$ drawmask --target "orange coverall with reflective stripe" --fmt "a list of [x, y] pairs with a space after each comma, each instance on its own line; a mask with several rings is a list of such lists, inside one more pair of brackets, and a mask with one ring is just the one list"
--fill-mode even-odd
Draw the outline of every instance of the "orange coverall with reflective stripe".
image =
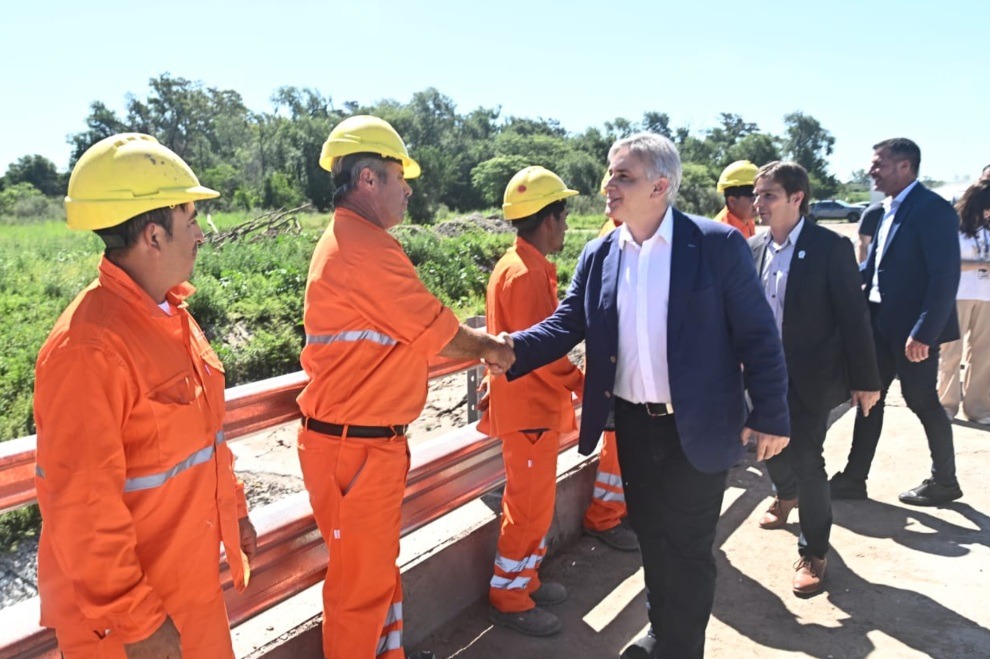
[[[576, 428], [571, 393], [582, 394], [584, 381], [582, 372], [564, 357], [512, 382], [502, 378], [491, 378], [490, 404], [479, 424], [479, 430], [502, 438], [507, 482], [502, 502], [502, 522], [489, 599], [498, 610], [509, 612], [529, 610], [535, 606], [529, 594], [540, 587], [538, 568], [546, 552], [545, 537], [551, 523], [554, 505], [556, 466], [560, 433]], [[495, 266], [488, 284], [486, 304], [487, 330], [494, 333], [526, 329], [551, 315], [558, 305], [556, 269], [537, 249], [518, 236], [514, 244]]]
[[750, 238], [755, 235], [755, 219], [742, 220], [729, 211], [727, 207], [723, 207], [723, 209], [715, 216], [714, 220], [720, 222], [728, 224], [741, 232], [744, 237]]
[[[591, 502], [587, 508], [583, 523], [585, 527], [598, 531], [606, 531], [619, 525], [627, 513], [618, 458], [615, 434], [614, 430], [606, 430], [603, 434], [602, 446], [599, 453], [599, 462]], [[610, 218], [603, 224], [598, 237], [605, 236], [622, 224]]]
[[243, 589], [246, 568], [239, 544], [238, 518], [247, 515], [243, 491], [233, 472], [233, 457], [221, 436], [224, 407], [224, 374], [221, 364], [182, 300], [194, 290], [185, 283], [167, 293], [172, 315], [168, 315], [123, 271], [104, 258], [99, 264], [99, 276], [62, 314], [38, 355], [34, 414], [38, 430], [36, 487], [43, 520], [38, 566], [42, 625], [54, 628], [65, 657], [123, 656], [123, 644], [145, 639], [171, 615], [179, 631], [185, 657], [233, 657], [219, 577], [220, 540], [237, 560], [231, 560], [235, 583]]
[[[306, 288], [304, 324], [307, 338], [300, 360], [310, 379], [298, 400], [303, 416], [341, 425], [386, 426], [409, 424], [421, 413], [427, 397], [428, 361], [455, 336], [460, 323], [424, 286], [401, 246], [389, 233], [347, 209], [337, 209], [314, 252]], [[409, 462], [405, 436], [373, 439], [329, 436], [300, 427], [298, 442], [300, 460], [315, 519], [329, 549], [328, 573], [324, 583], [323, 651], [326, 657], [337, 659], [367, 659], [373, 657], [402, 657], [402, 592], [398, 566], [401, 508]]]

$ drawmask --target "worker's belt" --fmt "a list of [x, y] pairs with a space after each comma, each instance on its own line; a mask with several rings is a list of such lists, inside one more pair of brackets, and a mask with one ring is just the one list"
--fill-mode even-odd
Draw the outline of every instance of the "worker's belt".
[[652, 417], [661, 417], [673, 415], [674, 411], [671, 403], [633, 403], [618, 397], [616, 399], [616, 406], [629, 411], [641, 411]]
[[408, 425], [378, 426], [344, 425], [330, 423], [307, 417], [303, 417], [303, 425], [306, 429], [330, 436], [366, 438], [391, 438], [397, 436], [405, 436]]

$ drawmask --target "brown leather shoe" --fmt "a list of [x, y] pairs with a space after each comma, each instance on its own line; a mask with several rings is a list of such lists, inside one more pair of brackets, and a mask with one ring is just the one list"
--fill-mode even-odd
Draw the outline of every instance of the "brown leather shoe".
[[787, 523], [787, 519], [791, 511], [798, 506], [798, 499], [782, 499], [776, 496], [770, 506], [759, 521], [760, 528], [770, 530], [780, 529], [785, 527]]
[[802, 557], [795, 566], [796, 570], [793, 582], [793, 592], [800, 597], [810, 597], [822, 591], [824, 585], [827, 562], [826, 558]]

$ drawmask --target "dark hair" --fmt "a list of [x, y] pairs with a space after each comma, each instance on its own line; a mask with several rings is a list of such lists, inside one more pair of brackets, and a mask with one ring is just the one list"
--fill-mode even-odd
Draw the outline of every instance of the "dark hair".
[[990, 180], [981, 180], [969, 187], [964, 193], [955, 206], [960, 218], [960, 232], [969, 237], [974, 237], [980, 228], [987, 227], [988, 223], [984, 218], [983, 212], [990, 208]]
[[353, 191], [361, 171], [366, 168], [372, 169], [380, 180], [385, 181], [386, 169], [383, 163], [392, 162], [403, 164], [398, 159], [383, 157], [377, 154], [364, 152], [347, 155], [335, 161], [332, 168], [332, 178], [335, 187], [331, 203], [336, 206], [346, 199], [349, 194]]
[[875, 151], [887, 149], [895, 160], [907, 160], [911, 168], [913, 174], [917, 175], [920, 167], [921, 155], [920, 149], [916, 143], [909, 139], [905, 138], [890, 138], [882, 141], [872, 146]]
[[563, 213], [566, 209], [566, 200], [562, 199], [553, 202], [542, 208], [534, 214], [515, 220], [511, 222], [513, 227], [516, 231], [517, 235], [523, 238], [529, 238], [536, 232], [546, 217]]
[[805, 168], [796, 162], [788, 161], [773, 161], [766, 164], [759, 169], [754, 182], [766, 178], [780, 185], [788, 196], [800, 191], [804, 195], [800, 205], [800, 212], [803, 216], [808, 214], [811, 194], [809, 177]]
[[167, 236], [171, 239], [172, 233], [172, 211], [174, 207], [162, 207], [141, 213], [120, 224], [110, 227], [95, 230], [95, 233], [104, 241], [106, 256], [111, 259], [128, 251], [135, 243], [149, 224], [156, 224], [163, 227]]

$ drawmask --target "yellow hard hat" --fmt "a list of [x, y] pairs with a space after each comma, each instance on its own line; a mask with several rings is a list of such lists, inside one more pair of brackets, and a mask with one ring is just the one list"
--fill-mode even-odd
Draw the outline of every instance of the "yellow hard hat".
[[747, 160], [740, 160], [729, 164], [722, 172], [717, 183], [717, 190], [721, 195], [728, 188], [743, 186], [753, 186], [758, 169], [756, 165]]
[[355, 115], [344, 120], [333, 129], [323, 146], [319, 163], [322, 168], [331, 172], [336, 159], [355, 153], [370, 153], [402, 161], [404, 179], [413, 179], [420, 175], [421, 169], [418, 163], [409, 156], [407, 148], [401, 137], [389, 123], [377, 117], [366, 115]]
[[546, 206], [556, 201], [580, 194], [575, 190], [568, 189], [561, 178], [552, 172], [541, 166], [530, 166], [516, 173], [509, 182], [505, 190], [502, 207], [505, 219], [511, 221], [531, 216]]
[[606, 169], [605, 173], [601, 182], [599, 191], [602, 196], [606, 195], [607, 191], [606, 189], [610, 179], [611, 175], [608, 169]]
[[71, 174], [65, 199], [67, 222], [69, 229], [94, 230], [116, 226], [140, 214], [154, 209], [193, 201], [218, 197], [220, 193], [201, 185], [190, 167], [175, 153], [161, 144], [152, 136], [138, 133], [121, 133], [104, 139], [91, 146], [77, 162]]

